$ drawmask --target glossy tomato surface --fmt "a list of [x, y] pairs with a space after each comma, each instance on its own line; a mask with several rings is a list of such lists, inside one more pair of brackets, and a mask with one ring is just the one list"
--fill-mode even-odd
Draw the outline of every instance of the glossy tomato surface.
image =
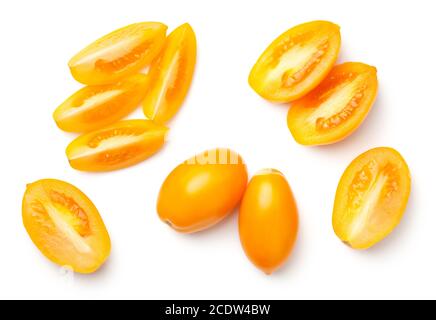
[[267, 169], [261, 171], [254, 176], [249, 183], [240, 207], [239, 222], [239, 229], [240, 239], [244, 250], [247, 256], [253, 264], [267, 274], [271, 274], [285, 263], [293, 248], [296, 240], [298, 229], [298, 216], [297, 207], [290, 187], [286, 179], [281, 172], [273, 169]]
[[143, 109], [146, 116], [150, 119], [160, 123], [164, 123], [171, 119], [177, 112], [182, 104], [187, 94], [190, 87], [196, 62], [196, 39], [194, 31], [189, 24], [184, 24], [176, 28], [168, 37], [162, 55], [153, 66], [151, 72], [151, 81], [152, 85], [143, 103]]
[[377, 95], [378, 84], [377, 79], [377, 72], [376, 68], [362, 63], [350, 62], [335, 66], [329, 74], [319, 86], [303, 98], [293, 103], [289, 111], [287, 120], [289, 129], [297, 142], [304, 145], [319, 145], [335, 143], [347, 137], [357, 129], [362, 123], [371, 109]]
[[68, 145], [66, 152], [70, 165], [77, 170], [86, 171], [109, 171], [124, 168], [139, 163], [154, 154], [163, 146], [168, 128], [154, 123], [148, 120], [123, 120], [101, 129], [80, 136]]
[[137, 72], [149, 65], [160, 52], [165, 42], [167, 26], [158, 22], [143, 22], [129, 25], [114, 31], [95, 41], [78, 53], [70, 60], [68, 65], [73, 76], [79, 82], [90, 85], [109, 84], [114, 83], [127, 76]]
[[84, 273], [91, 273], [97, 270], [106, 260], [110, 254], [111, 242], [107, 231], [98, 211], [89, 198], [78, 189], [72, 185], [63, 181], [51, 179], [45, 179], [29, 184], [23, 197], [22, 212], [23, 223], [31, 239], [41, 252], [49, 259], [58, 265], [72, 268], [75, 272]]
[[55, 121], [59, 128], [68, 132], [86, 132], [101, 128], [119, 120], [131, 113], [134, 109], [140, 105], [147, 92], [149, 84], [149, 76], [142, 74], [136, 74], [120, 81], [114, 84], [94, 86], [87, 86], [81, 89], [72, 95], [57, 108], [53, 115]]
[[352, 161], [341, 178], [337, 189], [333, 213], [333, 227], [336, 234], [343, 242], [355, 249], [368, 249], [389, 235], [399, 223], [406, 208], [411, 188], [411, 179], [409, 169], [403, 157], [393, 148], [380, 147], [365, 152]]
[[249, 84], [259, 95], [268, 100], [275, 102], [290, 102], [302, 97], [316, 87], [327, 75], [333, 66], [339, 53], [341, 40], [339, 26], [327, 21], [313, 21], [293, 27], [274, 40], [262, 54], [252, 69], [249, 78]]
[[247, 170], [240, 155], [228, 149], [212, 149], [197, 155], [187, 160], [175, 168], [167, 177], [161, 187], [157, 203], [157, 211], [161, 219], [179, 232], [190, 233], [199, 231], [209, 228], [219, 222], [233, 211], [240, 202], [247, 183]]

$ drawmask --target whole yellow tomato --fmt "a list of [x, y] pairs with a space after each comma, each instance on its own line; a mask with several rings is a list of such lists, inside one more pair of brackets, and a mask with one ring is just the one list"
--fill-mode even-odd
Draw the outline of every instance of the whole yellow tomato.
[[241, 204], [239, 219], [239, 228], [240, 238], [244, 251], [253, 264], [266, 273], [270, 274], [280, 267], [286, 260], [290, 254], [294, 245], [298, 229], [298, 217], [296, 204], [290, 187], [286, 179], [282, 173], [273, 169], [267, 169], [261, 171], [254, 176], [249, 183]]
[[232, 212], [239, 203], [245, 190], [247, 182], [247, 172], [246, 167], [240, 155], [228, 149], [212, 149], [204, 152], [186, 161], [175, 168], [168, 176], [161, 187], [157, 203], [157, 210], [161, 219], [179, 232], [190, 233], [206, 229], [216, 224]]

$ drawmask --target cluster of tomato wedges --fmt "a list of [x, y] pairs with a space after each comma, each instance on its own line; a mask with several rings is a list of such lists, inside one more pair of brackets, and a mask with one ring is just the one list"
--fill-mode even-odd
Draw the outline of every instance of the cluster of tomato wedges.
[[[87, 85], [64, 102], [54, 113], [55, 121], [62, 130], [83, 133], [67, 147], [67, 155], [72, 168], [88, 171], [107, 171], [126, 167], [142, 161], [157, 151], [164, 144], [167, 128], [165, 124], [179, 109], [188, 91], [194, 70], [196, 55], [195, 36], [189, 24], [181, 25], [166, 38], [166, 25], [148, 22], [126, 26], [98, 40], [74, 56], [69, 65], [74, 78]], [[239, 207], [239, 234], [244, 251], [252, 263], [269, 275], [284, 264], [292, 250], [298, 233], [298, 210], [292, 191], [284, 175], [276, 169], [262, 169], [248, 181], [247, 167], [240, 155], [230, 149], [211, 149], [184, 161], [171, 172], [162, 184], [157, 201], [157, 211], [161, 219], [177, 231], [187, 233], [202, 231], [215, 225]], [[288, 126], [296, 141], [306, 146], [334, 143], [350, 135], [362, 122], [371, 108], [377, 93], [376, 69], [363, 63], [350, 62], [335, 66], [340, 48], [339, 26], [325, 21], [315, 21], [296, 26], [278, 37], [263, 53], [250, 73], [249, 83], [258, 94], [273, 102], [292, 103], [288, 116]], [[411, 186], [409, 169], [401, 155], [392, 148], [380, 147], [365, 152], [352, 161], [339, 181], [333, 211], [333, 227], [338, 237], [352, 248], [367, 249], [386, 237], [400, 221], [407, 204]], [[111, 244], [105, 225], [93, 203], [77, 188], [61, 180], [43, 179], [28, 185], [23, 201], [23, 222], [32, 240], [45, 256], [57, 264], [71, 266], [76, 272], [91, 273], [98, 269], [109, 256]], [[120, 120], [142, 103], [147, 120]], [[139, 73], [147, 67], [147, 74]]]
[[[130, 25], [115, 31], [92, 43], [73, 57], [68, 64], [75, 79], [86, 86], [75, 93], [59, 106], [54, 113], [54, 118], [59, 128], [65, 131], [81, 133], [79, 137], [69, 144], [66, 151], [69, 162], [73, 168], [84, 171], [105, 171], [114, 170], [130, 166], [146, 159], [158, 151], [164, 143], [168, 129], [165, 125], [177, 112], [185, 99], [191, 83], [196, 61], [196, 40], [194, 32], [189, 24], [183, 24], [166, 36], [167, 26], [157, 22], [144, 22]], [[145, 119], [121, 120], [137, 108], [142, 102]]]

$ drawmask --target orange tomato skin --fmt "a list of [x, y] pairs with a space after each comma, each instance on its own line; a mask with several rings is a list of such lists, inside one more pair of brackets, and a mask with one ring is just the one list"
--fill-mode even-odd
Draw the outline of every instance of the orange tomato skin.
[[87, 132], [98, 129], [113, 123], [121, 119], [129, 114], [141, 103], [147, 92], [149, 84], [149, 76], [142, 74], [136, 74], [120, 81], [120, 82], [108, 85], [86, 86], [75, 93], [62, 103], [54, 112], [53, 117], [58, 127], [62, 130], [69, 132]]
[[213, 149], [204, 152], [186, 161], [175, 168], [166, 178], [160, 190], [157, 203], [157, 211], [161, 220], [167, 223], [177, 231], [184, 233], [191, 233], [200, 231], [211, 227], [229, 215], [240, 202], [247, 183], [247, 170], [240, 155], [228, 149]]
[[396, 150], [386, 147], [379, 147], [367, 151], [360, 155], [350, 163], [341, 178], [336, 192], [332, 222], [334, 230], [339, 239], [352, 248], [361, 250], [370, 248], [388, 236], [400, 222], [406, 208], [411, 188], [411, 179], [409, 169], [404, 159]]
[[295, 140], [302, 145], [322, 145], [335, 143], [344, 139], [353, 133], [363, 122], [370, 111], [376, 98], [378, 89], [377, 72], [376, 68], [362, 63], [354, 62], [349, 62], [335, 66], [319, 86], [304, 97], [294, 102], [289, 110], [287, 119], [288, 127]]
[[253, 264], [267, 274], [271, 274], [283, 265], [289, 256], [294, 246], [296, 240], [298, 229], [298, 213], [296, 204], [290, 187], [285, 177], [279, 171], [271, 169], [267, 169], [256, 174], [249, 183], [245, 193], [240, 207], [239, 222], [239, 233], [242, 246], [247, 256]]
[[165, 123], [171, 119], [177, 112], [180, 108], [189, 90], [193, 76], [196, 60], [196, 39], [195, 34], [191, 26], [186, 23], [175, 29], [168, 37], [162, 54], [154, 64], [151, 71], [152, 85], [143, 103], [143, 110], [147, 118], [159, 123]]
[[82, 171], [110, 171], [125, 168], [141, 162], [156, 153], [164, 145], [168, 128], [148, 120], [123, 120], [106, 127], [80, 136], [70, 143], [67, 148], [66, 152], [70, 165], [75, 169]]
[[272, 102], [285, 103], [299, 99], [311, 91], [325, 78], [337, 59], [339, 53], [341, 41], [340, 30], [338, 26], [328, 21], [313, 21], [298, 25], [288, 30], [274, 40], [262, 54], [251, 70], [248, 81], [253, 90], [264, 98]]
[[114, 83], [127, 76], [131, 75], [140, 71], [151, 63], [156, 56], [160, 53], [165, 41], [167, 26], [158, 22], [143, 22], [129, 25], [114, 31], [106, 35], [92, 43], [74, 56], [68, 63], [71, 73], [78, 82], [89, 85], [97, 85]]
[[89, 198], [78, 189], [70, 184], [63, 181], [52, 179], [43, 179], [28, 185], [23, 198], [22, 209], [22, 217], [24, 226], [34, 244], [47, 258], [58, 265], [71, 267], [76, 272], [85, 274], [94, 272], [99, 269], [109, 256], [111, 248], [111, 242], [105, 226], [96, 208]]

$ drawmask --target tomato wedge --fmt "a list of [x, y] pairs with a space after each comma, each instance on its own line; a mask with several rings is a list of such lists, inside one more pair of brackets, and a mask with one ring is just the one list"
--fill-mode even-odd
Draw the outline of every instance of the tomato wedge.
[[259, 95], [268, 100], [275, 102], [291, 102], [305, 95], [317, 86], [326, 76], [333, 66], [338, 56], [341, 40], [339, 27], [331, 22], [323, 21], [313, 21], [296, 26], [287, 31], [274, 40], [262, 54], [252, 69], [249, 78], [249, 84]]
[[286, 179], [282, 173], [273, 169], [267, 169], [259, 172], [251, 179], [246, 190], [240, 207], [239, 224], [239, 231], [241, 243], [246, 254], [254, 265], [269, 275], [285, 263], [293, 248], [296, 238], [298, 230], [298, 215], [297, 208], [292, 191]]
[[84, 87], [71, 96], [56, 109], [53, 115], [55, 121], [59, 128], [68, 132], [86, 132], [101, 128], [117, 121], [128, 115], [141, 103], [147, 92], [149, 81], [149, 76], [142, 74], [136, 74], [125, 79], [115, 84]]
[[167, 26], [161, 23], [155, 22], [143, 22], [129, 25], [113, 32], [97, 40], [75, 55], [69, 62], [70, 71], [75, 79], [80, 82], [89, 85], [110, 84], [139, 71], [151, 63], [155, 57], [159, 54], [165, 42]]
[[154, 154], [163, 146], [168, 128], [154, 123], [148, 120], [123, 120], [105, 128], [82, 135], [69, 144], [66, 151], [67, 156], [71, 166], [77, 170], [86, 171], [109, 171], [124, 168], [133, 165], [142, 161]]
[[361, 124], [364, 120], [369, 112], [376, 98], [378, 85], [376, 68], [362, 63], [349, 62], [334, 67], [325, 80], [314, 90], [306, 96], [299, 100], [293, 103], [288, 113], [288, 127], [297, 142], [304, 145], [320, 145], [334, 143], [345, 138], [355, 131]]
[[187, 233], [197, 232], [212, 227], [231, 213], [240, 202], [247, 184], [247, 169], [240, 155], [229, 149], [220, 148], [206, 151], [187, 160], [175, 168], [167, 177], [161, 187], [157, 203], [157, 211], [161, 220], [169, 225], [178, 232]]
[[165, 123], [175, 115], [184, 101], [190, 87], [196, 62], [196, 39], [195, 34], [190, 25], [186, 23], [178, 27], [168, 36], [162, 56], [159, 59], [152, 68], [151, 73], [151, 83], [153, 84], [143, 103], [143, 109], [146, 117], [159, 123]]
[[380, 147], [365, 152], [352, 161], [345, 171], [340, 181], [337, 189], [333, 213], [333, 227], [336, 234], [343, 242], [356, 249], [367, 249], [380, 241], [390, 234], [400, 221], [406, 208], [411, 187], [410, 173], [407, 164], [401, 155], [394, 148]]
[[23, 198], [22, 209], [23, 223], [31, 239], [40, 251], [51, 261], [61, 266], [69, 266], [77, 273], [91, 273], [97, 270], [106, 260], [110, 253], [111, 247], [111, 242], [105, 226], [96, 208], [89, 198], [73, 185], [63, 181], [51, 179], [43, 179], [28, 185]]

